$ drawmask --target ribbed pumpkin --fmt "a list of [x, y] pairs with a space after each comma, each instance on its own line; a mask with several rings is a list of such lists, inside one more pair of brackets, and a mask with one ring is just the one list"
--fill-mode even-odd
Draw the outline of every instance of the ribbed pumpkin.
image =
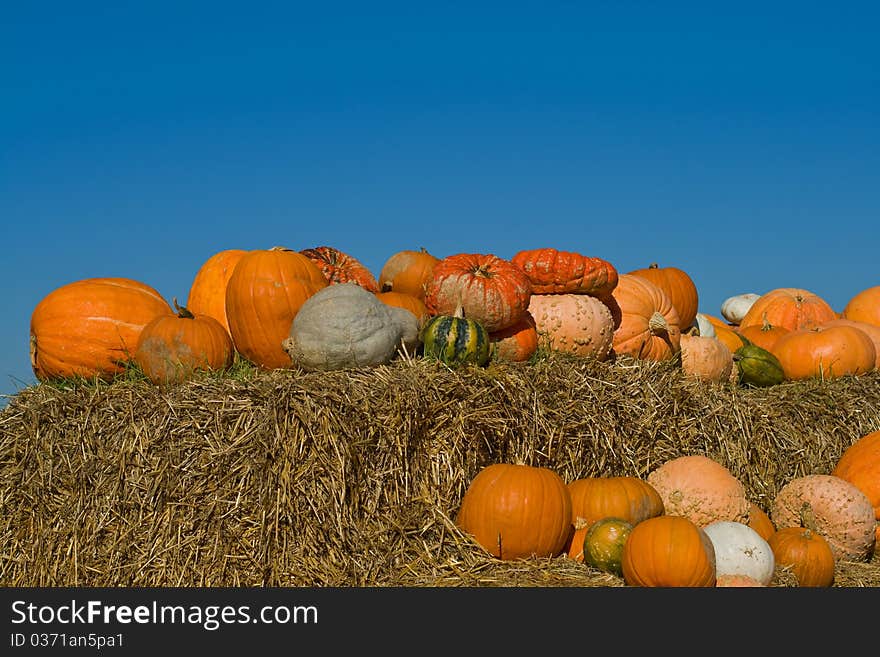
[[873, 341], [865, 332], [852, 326], [837, 325], [828, 327], [818, 326], [811, 329], [794, 330], [778, 340], [774, 346], [774, 353], [782, 367], [788, 380], [800, 380], [814, 378], [826, 380], [848, 375], [858, 375], [874, 370], [876, 359], [876, 351]]
[[874, 551], [876, 522], [874, 509], [866, 495], [853, 484], [837, 476], [821, 474], [810, 474], [793, 478], [778, 491], [771, 505], [770, 516], [778, 531], [785, 527], [795, 527], [806, 526], [821, 534], [828, 542], [836, 559], [859, 561], [868, 561]]
[[876, 326], [880, 326], [880, 285], [861, 290], [850, 299], [845, 306], [841, 314], [842, 318], [868, 323]]
[[616, 355], [628, 355], [638, 359], [661, 361], [671, 359], [680, 352], [680, 330], [679, 317], [668, 295], [658, 286], [646, 278], [632, 274], [621, 274], [612, 295], [607, 300], [616, 327], [612, 340], [612, 348]]
[[880, 431], [875, 431], [864, 435], [847, 447], [837, 462], [831, 474], [840, 478], [852, 484], [865, 494], [874, 509], [874, 515], [877, 522], [875, 529], [875, 540], [880, 545]]
[[220, 370], [233, 365], [234, 347], [229, 333], [216, 318], [206, 315], [196, 315], [187, 308], [179, 306], [176, 299], [172, 301], [177, 312], [158, 316], [149, 322], [140, 333], [134, 359], [148, 379], [156, 385], [162, 385], [179, 382], [190, 378], [195, 371]]
[[465, 317], [477, 321], [489, 332], [499, 331], [516, 324], [528, 309], [531, 292], [531, 283], [523, 270], [509, 261], [490, 254], [462, 254], [449, 255], [436, 263], [426, 289], [425, 303], [431, 315], [452, 315], [458, 306], [462, 306]]
[[227, 249], [215, 253], [204, 262], [197, 272], [192, 282], [185, 305], [188, 310], [195, 315], [208, 315], [219, 321], [228, 332], [229, 328], [226, 311], [226, 287], [236, 264], [247, 251], [243, 249]]
[[761, 325], [755, 324], [737, 329], [738, 334], [752, 344], [762, 348], [772, 353], [774, 345], [780, 337], [790, 332], [789, 329], [779, 326], [772, 325], [765, 319]]
[[728, 347], [715, 337], [708, 337], [692, 334], [682, 334], [680, 339], [681, 367], [684, 374], [689, 377], [708, 382], [728, 382], [731, 377], [731, 371], [734, 366], [733, 357]]
[[633, 524], [621, 518], [608, 517], [598, 520], [588, 527], [584, 536], [582, 548], [583, 562], [597, 569], [617, 575], [622, 576], [621, 560], [624, 546], [633, 528]]
[[627, 273], [641, 276], [649, 280], [663, 290], [669, 298], [678, 315], [678, 322], [680, 329], [684, 331], [693, 325], [699, 306], [699, 297], [697, 288], [692, 278], [686, 271], [674, 266], [665, 266], [661, 267], [656, 263], [652, 263], [647, 267], [633, 270]]
[[129, 278], [107, 277], [85, 279], [66, 284], [50, 292], [36, 306], [30, 319], [30, 357], [33, 370], [37, 378], [44, 381], [57, 378], [76, 377], [109, 379], [121, 372], [134, 356], [141, 331], [154, 317], [171, 313], [171, 308], [158, 291], [146, 284]]
[[531, 282], [533, 294], [559, 294], [563, 293], [584, 294], [601, 297], [609, 295], [617, 285], [618, 273], [615, 267], [609, 262], [600, 258], [585, 256], [576, 252], [558, 250], [554, 248], [537, 248], [519, 251], [511, 258], [511, 262], [521, 268], [527, 275]]
[[822, 535], [808, 528], [797, 526], [780, 528], [767, 540], [773, 552], [776, 565], [793, 573], [801, 587], [830, 587], [834, 584], [836, 560], [830, 545]]
[[529, 360], [538, 349], [538, 335], [535, 320], [528, 310], [517, 323], [510, 327], [489, 334], [490, 341], [492, 346], [492, 354], [495, 359], [512, 362], [521, 362]]
[[432, 275], [434, 265], [441, 260], [422, 247], [417, 250], [405, 249], [392, 254], [383, 265], [379, 275], [378, 282], [381, 292], [391, 291], [411, 295], [425, 301], [426, 287]]
[[644, 521], [634, 526], [624, 545], [621, 560], [621, 568], [624, 580], [628, 586], [657, 587], [714, 587], [716, 582], [715, 554], [712, 542], [703, 530], [686, 517], [673, 515], [661, 515]]
[[767, 350], [754, 344], [747, 344], [738, 348], [733, 354], [733, 358], [738, 374], [738, 381], [745, 385], [755, 387], [766, 387], [781, 384], [786, 378], [784, 369], [775, 355]]
[[800, 288], [776, 288], [764, 294], [751, 305], [748, 311], [739, 324], [740, 328], [755, 325], [762, 326], [765, 320], [774, 326], [780, 326], [791, 331], [813, 328], [828, 320], [836, 318], [837, 314], [823, 298], [811, 291]]
[[568, 293], [564, 294], [532, 294], [529, 302], [528, 311], [534, 318], [539, 339], [551, 350], [570, 353], [579, 356], [589, 356], [601, 361], [606, 361], [611, 351], [614, 334], [614, 322], [608, 305], [598, 298], [589, 295]]
[[860, 330], [867, 334], [873, 343], [875, 348], [875, 368], [880, 368], [880, 325], [876, 325], [861, 321], [852, 320], [844, 318], [838, 318], [823, 323], [819, 328], [820, 330], [836, 326], [849, 326]]
[[226, 295], [226, 311], [234, 346], [244, 358], [263, 369], [286, 368], [291, 366], [290, 358], [281, 344], [288, 336], [293, 319], [305, 300], [328, 285], [327, 279], [315, 263], [300, 253], [281, 246], [250, 251], [239, 260], [227, 284]]
[[319, 268], [329, 284], [354, 283], [373, 293], [380, 292], [378, 283], [371, 271], [356, 258], [334, 247], [328, 246], [320, 246], [312, 248], [304, 249], [299, 252], [308, 258]]
[[377, 293], [376, 296], [379, 300], [388, 305], [403, 308], [409, 311], [421, 322], [429, 316], [428, 311], [423, 301], [418, 297], [410, 294], [391, 291]]
[[436, 359], [450, 366], [465, 364], [486, 365], [492, 356], [489, 333], [480, 322], [465, 317], [461, 307], [458, 307], [452, 315], [436, 315], [429, 318], [421, 329], [419, 338], [423, 345], [423, 356]]
[[727, 468], [717, 461], [702, 455], [686, 455], [667, 460], [649, 474], [646, 479], [658, 492], [663, 502], [666, 515], [685, 516], [700, 527], [718, 520], [747, 522], [750, 504], [742, 484]]
[[462, 499], [456, 519], [459, 529], [470, 534], [490, 554], [499, 559], [508, 560], [532, 557], [549, 557], [561, 554], [570, 533], [571, 503], [567, 487], [561, 477], [553, 469], [522, 464], [497, 463], [487, 466], [479, 471], [469, 485]]
[[644, 480], [633, 476], [610, 476], [606, 477], [586, 477], [573, 480], [567, 484], [572, 502], [572, 523], [585, 523], [589, 525], [605, 517], [617, 517], [627, 521], [634, 525], [648, 518], [663, 514], [664, 510], [663, 502], [659, 494], [651, 484]]

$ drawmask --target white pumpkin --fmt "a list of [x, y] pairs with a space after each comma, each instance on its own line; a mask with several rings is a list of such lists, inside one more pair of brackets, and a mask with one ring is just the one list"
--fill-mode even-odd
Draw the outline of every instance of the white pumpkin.
[[373, 366], [388, 363], [405, 348], [411, 355], [417, 345], [418, 320], [411, 312], [384, 303], [368, 290], [354, 283], [341, 283], [327, 286], [309, 297], [302, 305], [293, 319], [288, 338], [281, 345], [290, 356], [293, 364], [311, 370], [333, 370]]
[[744, 293], [729, 297], [721, 304], [721, 314], [728, 322], [738, 325], [754, 303], [761, 295], [754, 293]]
[[775, 569], [775, 560], [773, 552], [768, 542], [749, 526], [740, 522], [719, 520], [708, 524], [702, 527], [714, 545], [716, 556], [716, 575], [747, 575], [766, 587], [773, 577]]
[[705, 314], [697, 313], [695, 319], [695, 325], [697, 329], [697, 334], [704, 337], [716, 337], [716, 333], [714, 325], [708, 319]]

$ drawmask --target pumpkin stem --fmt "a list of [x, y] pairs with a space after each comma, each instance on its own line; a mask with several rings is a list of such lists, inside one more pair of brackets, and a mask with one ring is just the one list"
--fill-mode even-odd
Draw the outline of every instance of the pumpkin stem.
[[649, 318], [648, 325], [652, 333], [657, 334], [664, 333], [668, 333], [669, 326], [664, 316], [659, 311], [655, 311], [651, 317]]
[[648, 268], [651, 269], [657, 269], [659, 268], [658, 263], [654, 262], [650, 263]]
[[801, 526], [815, 533], [819, 533], [814, 513], [811, 504], [805, 501], [802, 505], [799, 514]]
[[464, 312], [462, 303], [459, 301], [456, 306], [454, 313], [453, 312], [453, 317], [458, 318], [464, 318]]
[[194, 319], [194, 315], [189, 309], [184, 306], [180, 306], [177, 301], [176, 296], [173, 300], [173, 304], [178, 317], [184, 319]]

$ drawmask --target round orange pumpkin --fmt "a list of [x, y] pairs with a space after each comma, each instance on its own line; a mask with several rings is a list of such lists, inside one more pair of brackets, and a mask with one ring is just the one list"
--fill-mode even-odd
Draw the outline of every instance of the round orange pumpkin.
[[773, 353], [773, 348], [780, 337], [790, 332], [789, 330], [781, 326], [776, 326], [772, 325], [765, 319], [761, 325], [754, 324], [744, 327], [739, 327], [736, 331], [740, 336], [755, 345]]
[[214, 318], [208, 315], [196, 315], [186, 308], [178, 305], [174, 298], [175, 313], [158, 316], [149, 322], [140, 333], [134, 359], [148, 379], [155, 384], [163, 385], [182, 381], [191, 377], [196, 370], [219, 370], [229, 367], [233, 363], [234, 349], [229, 332]]
[[680, 329], [684, 331], [694, 324], [699, 305], [699, 296], [697, 288], [691, 276], [685, 271], [677, 267], [671, 266], [660, 267], [657, 263], [652, 263], [646, 268], [641, 268], [633, 270], [627, 273], [638, 275], [648, 279], [662, 289], [670, 299], [678, 315]]
[[876, 326], [880, 326], [880, 285], [864, 289], [856, 294], [848, 301], [841, 314], [842, 318], [868, 323]]
[[462, 499], [456, 519], [457, 527], [471, 535], [490, 555], [503, 560], [511, 560], [535, 556], [539, 557], [558, 556], [563, 552], [571, 531], [571, 500], [565, 483], [555, 471], [545, 467], [500, 463], [487, 466], [478, 472], [469, 485]]
[[385, 292], [390, 291], [412, 295], [424, 301], [426, 292], [426, 286], [432, 275], [434, 265], [441, 260], [422, 247], [418, 250], [405, 249], [391, 255], [382, 266], [378, 280], [380, 291]]
[[605, 517], [617, 517], [634, 525], [644, 520], [664, 513], [663, 501], [653, 486], [646, 481], [632, 476], [611, 476], [609, 477], [587, 477], [573, 480], [567, 484], [572, 502], [572, 524], [585, 523], [589, 525]]
[[780, 326], [791, 331], [813, 328], [828, 320], [836, 318], [837, 314], [823, 298], [811, 291], [799, 288], [776, 288], [764, 294], [753, 303], [740, 322], [740, 329], [753, 325], [763, 326], [765, 321], [774, 326]]
[[109, 379], [121, 372], [133, 358], [141, 331], [154, 317], [171, 313], [171, 308], [158, 291], [146, 284], [129, 278], [110, 277], [85, 279], [66, 284], [50, 292], [35, 307], [30, 320], [30, 357], [33, 370], [39, 380], [74, 377]]
[[874, 369], [876, 360], [876, 349], [870, 337], [863, 331], [852, 326], [836, 325], [834, 326], [818, 326], [811, 329], [794, 330], [778, 339], [773, 350], [788, 380], [799, 380], [813, 378], [819, 378], [825, 380], [847, 375], [859, 375]]
[[526, 311], [523, 317], [513, 326], [489, 334], [489, 339], [493, 346], [493, 355], [495, 359], [513, 362], [521, 362], [529, 360], [538, 348], [538, 335], [535, 321], [530, 312]]
[[424, 303], [420, 298], [410, 294], [391, 291], [377, 293], [376, 295], [379, 300], [388, 305], [403, 308], [411, 312], [421, 322], [430, 315]]
[[673, 515], [661, 515], [644, 521], [634, 526], [624, 544], [621, 559], [621, 571], [627, 585], [647, 587], [714, 587], [716, 583], [716, 570], [714, 546], [706, 533], [686, 517]]
[[228, 282], [226, 292], [226, 311], [234, 346], [242, 356], [263, 369], [286, 368], [291, 366], [291, 358], [281, 345], [288, 337], [293, 319], [306, 299], [329, 284], [318, 266], [304, 255], [282, 246], [250, 251], [239, 260]]
[[669, 297], [661, 288], [646, 278], [632, 274], [620, 274], [617, 287], [607, 299], [616, 327], [611, 345], [616, 355], [629, 355], [635, 358], [660, 361], [670, 359], [679, 353], [681, 333], [678, 314]]
[[618, 273], [615, 267], [609, 262], [600, 258], [585, 256], [575, 252], [558, 250], [554, 248], [539, 248], [519, 251], [510, 260], [525, 272], [531, 281], [533, 294], [559, 294], [563, 293], [586, 294], [601, 297], [611, 293], [618, 281]]
[[746, 524], [758, 533], [764, 540], [768, 540], [776, 530], [769, 516], [763, 509], [751, 501], [748, 518]]
[[864, 435], [847, 447], [837, 462], [831, 474], [840, 478], [852, 484], [866, 495], [874, 510], [874, 515], [877, 522], [875, 528], [875, 538], [876, 544], [880, 544], [880, 430]]
[[808, 528], [796, 526], [779, 528], [767, 541], [773, 552], [776, 566], [787, 569], [794, 574], [800, 587], [829, 587], [834, 584], [836, 561], [833, 551], [825, 538], [820, 534]]
[[539, 339], [545, 341], [547, 348], [580, 356], [589, 356], [601, 361], [606, 361], [611, 351], [614, 333], [613, 319], [608, 305], [599, 299], [590, 295], [568, 293], [564, 294], [532, 294], [529, 302], [528, 311], [534, 318]]
[[189, 311], [196, 315], [208, 315], [219, 321], [228, 332], [229, 326], [226, 311], [226, 287], [236, 264], [247, 251], [243, 249], [227, 249], [215, 253], [204, 262], [197, 272], [192, 282], [185, 306]]
[[822, 324], [819, 328], [823, 329], [835, 326], [850, 326], [858, 329], [866, 333], [873, 343], [875, 348], [875, 368], [880, 368], [880, 325], [876, 325], [861, 321], [852, 320], [843, 318], [830, 320]]

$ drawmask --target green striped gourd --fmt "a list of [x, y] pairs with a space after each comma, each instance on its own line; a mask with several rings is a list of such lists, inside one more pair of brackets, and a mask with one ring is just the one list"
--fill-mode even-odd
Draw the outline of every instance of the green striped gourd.
[[420, 339], [423, 344], [423, 354], [427, 357], [435, 358], [448, 365], [470, 363], [483, 366], [489, 361], [491, 354], [491, 344], [489, 335], [483, 325], [475, 320], [465, 318], [460, 306], [453, 315], [437, 315], [428, 319], [421, 330]]

